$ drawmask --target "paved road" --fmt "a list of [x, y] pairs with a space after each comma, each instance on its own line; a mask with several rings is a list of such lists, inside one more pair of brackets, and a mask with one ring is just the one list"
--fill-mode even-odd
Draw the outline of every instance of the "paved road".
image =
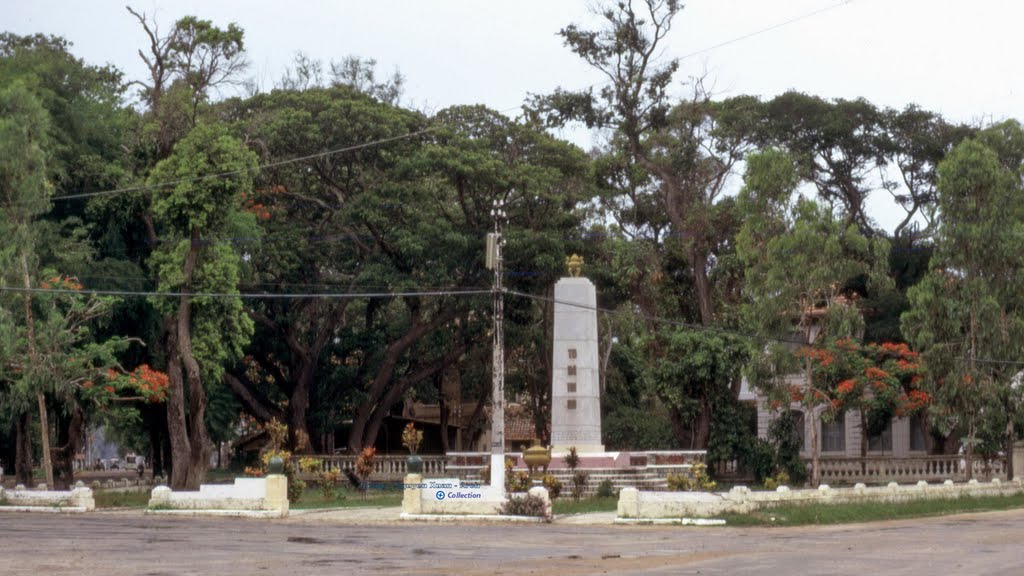
[[284, 521], [233, 519], [195, 519], [143, 516], [138, 513], [99, 512], [85, 515], [0, 513], [0, 575], [76, 574], [113, 576], [311, 574], [387, 573], [496, 575], [501, 574], [622, 574], [645, 573], [720, 575], [742, 574], [773, 575], [1009, 575], [1024, 574], [1024, 510], [929, 519], [813, 528], [710, 528], [577, 525], [412, 524], [393, 522], [357, 524], [336, 521], [330, 514], [294, 517]]

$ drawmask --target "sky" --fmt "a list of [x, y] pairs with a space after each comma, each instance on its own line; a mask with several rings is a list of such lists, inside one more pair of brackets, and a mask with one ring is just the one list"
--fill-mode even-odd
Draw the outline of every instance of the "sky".
[[[298, 52], [326, 61], [352, 55], [377, 60], [380, 73], [400, 71], [406, 80], [403, 104], [430, 112], [455, 104], [483, 104], [514, 116], [528, 94], [582, 88], [603, 78], [563, 47], [557, 31], [571, 23], [594, 26], [593, 0], [245, 0], [0, 0], [0, 29], [21, 34], [40, 32], [62, 36], [73, 42], [73, 52], [90, 64], [110, 63], [124, 71], [129, 79], [145, 77], [145, 68], [136, 52], [148, 42], [139, 24], [124, 8], [126, 1], [168, 30], [175, 19], [191, 14], [223, 26], [233, 21], [243, 27], [250, 66], [247, 74], [269, 91]], [[717, 98], [753, 93], [766, 99], [790, 89], [829, 98], [866, 98], [879, 106], [901, 108], [914, 102], [953, 121], [985, 122], [1024, 117], [1024, 82], [1019, 60], [1024, 51], [1024, 3], [1003, 0], [689, 0], [665, 40], [664, 58], [682, 58], [677, 90], [683, 96], [687, 77], [705, 75]], [[870, 215], [889, 230], [903, 215], [879, 190], [869, 200]], [[578, 130], [561, 134], [588, 149], [598, 137]]]

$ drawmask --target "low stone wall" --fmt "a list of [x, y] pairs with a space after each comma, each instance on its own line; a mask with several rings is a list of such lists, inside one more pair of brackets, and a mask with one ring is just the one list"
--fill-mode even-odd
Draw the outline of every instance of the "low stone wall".
[[[403, 516], [432, 515], [473, 515], [496, 516], [500, 514], [500, 508], [506, 501], [505, 492], [493, 489], [490, 485], [464, 481], [457, 478], [425, 479], [420, 474], [410, 474], [405, 477], [405, 484], [402, 509]], [[547, 490], [541, 487], [534, 487], [528, 493], [543, 498], [550, 512], [551, 503]], [[525, 496], [525, 494], [515, 494], [511, 496]]]
[[92, 490], [79, 481], [71, 491], [30, 490], [21, 485], [12, 490], [6, 490], [0, 487], [0, 501], [6, 502], [3, 507], [24, 510], [35, 508], [56, 509], [67, 509], [67, 511], [90, 511], [95, 509], [95, 503]]
[[498, 514], [498, 509], [505, 501], [505, 494], [494, 491], [489, 485], [463, 481], [458, 478], [437, 478], [425, 479], [419, 474], [407, 474], [404, 481], [403, 514], [481, 515]]
[[899, 502], [921, 499], [955, 498], [965, 496], [1012, 495], [1024, 492], [1024, 483], [1020, 478], [1006, 483], [997, 479], [982, 483], [975, 480], [959, 484], [948, 480], [940, 484], [931, 484], [921, 481], [913, 485], [899, 485], [893, 482], [883, 487], [867, 487], [862, 483], [850, 488], [833, 489], [824, 484], [817, 489], [792, 490], [784, 485], [773, 491], [752, 491], [741, 485], [727, 492], [715, 493], [689, 492], [641, 492], [630, 487], [620, 490], [617, 516], [621, 518], [650, 518], [711, 517], [727, 513], [746, 513], [783, 504], [869, 502]]
[[159, 476], [155, 478], [144, 478], [138, 479], [130, 478], [126, 478], [99, 480], [94, 480], [87, 485], [95, 492], [103, 491], [120, 492], [133, 492], [137, 491], [148, 490], [154, 487], [167, 484], [167, 478]]
[[151, 512], [194, 511], [199, 512], [259, 512], [261, 516], [278, 517], [286, 517], [290, 509], [287, 497], [287, 478], [283, 475], [269, 475], [265, 478], [236, 478], [233, 484], [213, 485], [201, 485], [198, 492], [174, 492], [166, 486], [158, 486], [152, 490], [149, 506]]

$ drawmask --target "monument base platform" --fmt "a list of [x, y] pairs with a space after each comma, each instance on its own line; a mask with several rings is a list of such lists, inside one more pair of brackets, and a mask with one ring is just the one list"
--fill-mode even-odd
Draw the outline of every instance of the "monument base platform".
[[[553, 453], [562, 454], [568, 454], [570, 450], [573, 446], [575, 447], [578, 455], [583, 455], [583, 454], [604, 456], [610, 454], [605, 451], [604, 445], [568, 445], [565, 446], [555, 445], [551, 448]], [[618, 455], [618, 451], [612, 456], [613, 460]]]

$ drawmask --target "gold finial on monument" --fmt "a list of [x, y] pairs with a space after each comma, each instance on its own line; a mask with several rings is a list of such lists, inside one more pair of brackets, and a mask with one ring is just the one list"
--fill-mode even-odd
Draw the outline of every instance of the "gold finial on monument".
[[568, 274], [572, 277], [579, 277], [581, 272], [584, 261], [584, 257], [574, 254], [566, 258], [565, 262]]

